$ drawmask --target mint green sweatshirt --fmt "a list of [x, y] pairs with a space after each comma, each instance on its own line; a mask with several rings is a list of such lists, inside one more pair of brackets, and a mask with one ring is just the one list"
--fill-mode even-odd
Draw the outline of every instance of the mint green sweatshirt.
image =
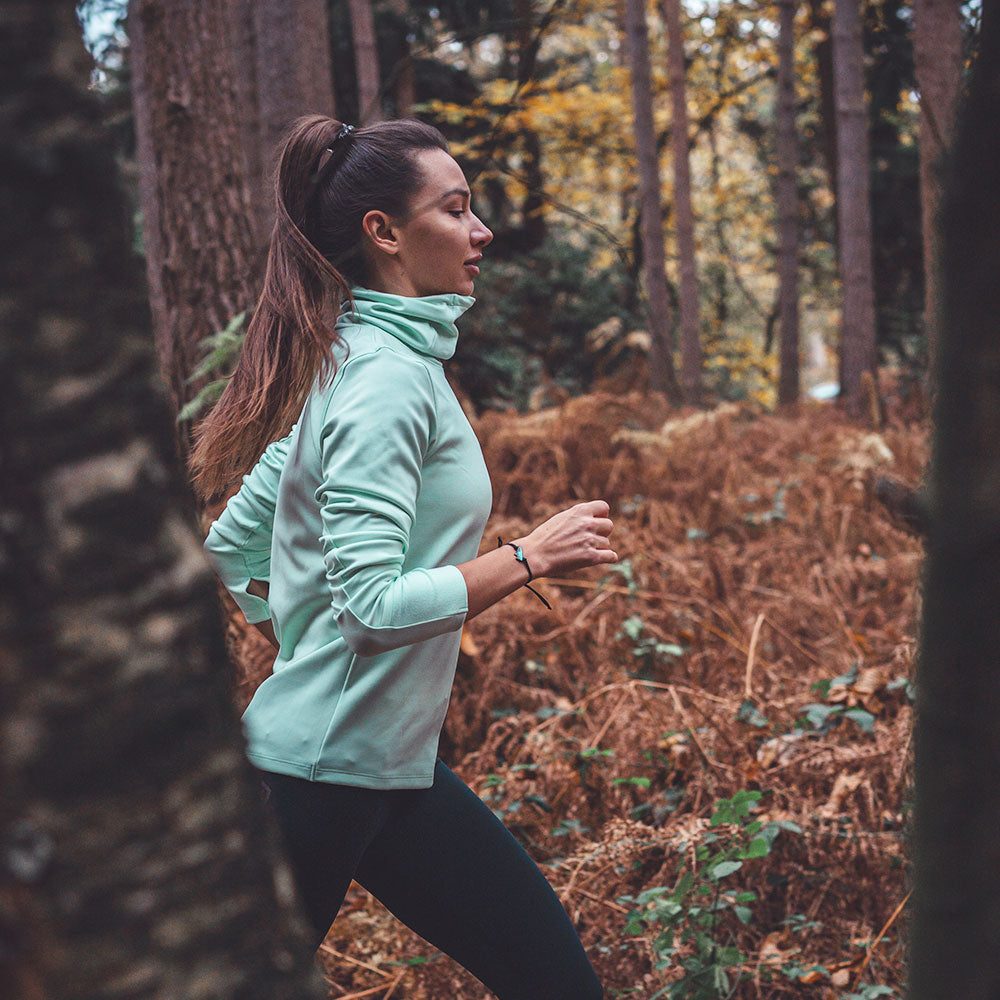
[[[342, 314], [336, 325], [347, 346], [333, 349], [339, 366], [329, 385], [317, 380], [290, 435], [270, 446], [211, 528], [204, 545], [210, 561], [250, 623], [271, 620], [280, 645], [273, 672], [259, 688], [243, 716], [250, 760], [261, 769], [317, 780], [375, 788], [430, 787], [440, 731], [448, 705], [468, 602], [464, 578], [456, 564], [475, 558], [491, 507], [492, 489], [480, 446], [446, 379], [442, 362], [453, 355], [459, 335], [454, 321], [474, 303], [472, 298], [453, 294], [413, 298], [355, 288], [355, 309]], [[251, 578], [270, 582], [267, 602], [246, 592]]]

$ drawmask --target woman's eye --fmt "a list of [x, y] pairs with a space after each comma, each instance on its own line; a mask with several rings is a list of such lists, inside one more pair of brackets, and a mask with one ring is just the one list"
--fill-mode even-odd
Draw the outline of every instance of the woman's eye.
[[455, 217], [460, 217], [465, 214], [463, 208], [458, 210], [449, 210], [449, 214]]

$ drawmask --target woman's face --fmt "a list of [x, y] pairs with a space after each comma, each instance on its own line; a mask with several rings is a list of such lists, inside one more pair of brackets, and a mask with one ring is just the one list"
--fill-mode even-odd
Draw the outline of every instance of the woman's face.
[[493, 234], [471, 210], [471, 195], [461, 168], [449, 154], [439, 149], [420, 150], [415, 157], [422, 181], [411, 200], [409, 213], [402, 219], [386, 219], [385, 228], [368, 230], [376, 247], [385, 253], [375, 255], [376, 275], [385, 290], [405, 295], [421, 296], [445, 293], [472, 295], [483, 249], [493, 240]]

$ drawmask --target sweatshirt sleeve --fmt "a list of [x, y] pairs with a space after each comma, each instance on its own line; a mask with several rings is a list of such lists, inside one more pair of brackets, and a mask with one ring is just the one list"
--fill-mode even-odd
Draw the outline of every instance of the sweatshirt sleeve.
[[322, 474], [316, 497], [321, 506], [323, 554], [332, 602], [340, 632], [353, 652], [366, 657], [460, 629], [468, 612], [466, 581], [454, 565], [402, 570], [415, 513], [423, 460], [435, 436], [436, 409], [430, 375], [422, 364], [384, 348], [347, 361], [332, 392], [322, 430], [321, 450]]
[[290, 434], [268, 446], [255, 467], [244, 477], [240, 490], [230, 498], [225, 508], [212, 525], [204, 544], [207, 558], [250, 624], [266, 621], [271, 617], [268, 601], [249, 593], [247, 589], [252, 579], [269, 581], [272, 529], [280, 475], [286, 459], [291, 438]]

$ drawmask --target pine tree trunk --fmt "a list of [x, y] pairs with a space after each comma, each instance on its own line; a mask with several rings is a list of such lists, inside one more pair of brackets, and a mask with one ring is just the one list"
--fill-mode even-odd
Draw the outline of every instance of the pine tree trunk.
[[[232, 56], [236, 105], [240, 116], [243, 135], [258, 137], [260, 114], [254, 15], [255, 0], [229, 0], [225, 5]], [[273, 194], [268, 188], [265, 167], [267, 157], [258, 141], [245, 143], [244, 155], [247, 169], [246, 177], [249, 195], [253, 208], [254, 241], [258, 252], [258, 260], [263, 261], [270, 232]]]
[[315, 113], [333, 116], [334, 106], [329, 25], [326, 0], [254, 0], [255, 50], [259, 113], [258, 130], [263, 183], [266, 194], [266, 213], [263, 220], [264, 232], [269, 235], [273, 224], [273, 177], [281, 141], [289, 124], [300, 115]]
[[390, 0], [389, 6], [404, 28], [401, 46], [394, 71], [394, 84], [396, 113], [397, 117], [405, 117], [409, 115], [412, 107], [416, 100], [416, 89], [414, 64], [407, 35], [410, 16], [407, 0]]
[[89, 69], [73, 1], [2, 0], [0, 18], [21, 30], [0, 35], [8, 82], [0, 108], [2, 200], [17, 209], [3, 216], [4, 323], [0, 329], [0, 741], [0, 976], [5, 996], [108, 1000], [318, 998], [324, 994], [275, 888], [289, 881], [284, 862], [276, 872], [274, 842], [246, 761], [230, 698], [214, 588], [186, 513], [191, 504], [172, 465], [171, 418], [158, 381], [140, 264], [132, 251], [130, 220], [88, 80]]
[[200, 341], [225, 327], [234, 316], [250, 307], [254, 300], [256, 246], [253, 204], [249, 191], [246, 149], [250, 143], [238, 108], [228, 21], [222, 0], [131, 0], [128, 17], [145, 252], [155, 339], [165, 377], [177, 407], [190, 399], [198, 388], [186, 382], [201, 353]]
[[646, 285], [651, 338], [650, 359], [650, 385], [652, 389], [664, 392], [673, 403], [681, 403], [682, 399], [673, 364], [669, 296], [666, 278], [660, 186], [652, 108], [652, 91], [648, 36], [644, 0], [625, 0], [625, 42], [631, 70], [631, 91], [640, 188], [640, 212], [644, 270]]
[[777, 159], [778, 163], [777, 196], [779, 240], [780, 358], [778, 401], [781, 406], [794, 406], [799, 400], [799, 325], [798, 302], [798, 263], [799, 251], [797, 189], [798, 155], [797, 151], [794, 58], [796, 0], [778, 0], [780, 9], [777, 132]]
[[1000, 160], [997, 156], [997, 108], [1000, 104], [1000, 16], [995, 3], [983, 3], [979, 47], [967, 102], [960, 112], [953, 147], [948, 159], [941, 231], [941, 326], [936, 358], [935, 436], [927, 496], [927, 552], [917, 684], [918, 707], [915, 739], [914, 890], [909, 955], [909, 997], [913, 1000], [992, 1000], [1000, 995], [1000, 730], [1000, 672], [996, 669], [1000, 642], [1000, 442], [1000, 382], [997, 378], [997, 318], [1000, 314]]
[[680, 317], [682, 364], [681, 378], [684, 398], [689, 403], [698, 404], [701, 397], [701, 376], [702, 356], [700, 340], [699, 295], [697, 274], [690, 170], [685, 60], [679, 0], [663, 0], [662, 9], [668, 37], [668, 65], [672, 108], [671, 139], [674, 181], [673, 197], [680, 278]]
[[869, 152], [864, 94], [863, 57], [859, 0], [835, 0], [833, 24], [838, 150], [838, 206], [842, 303], [840, 365], [841, 396], [849, 413], [857, 417], [863, 409], [863, 372], [875, 373], [875, 310], [873, 282], [872, 228], [869, 195]]
[[[824, 154], [831, 191], [836, 204], [838, 189], [838, 167], [836, 108], [833, 49], [831, 33], [831, 20], [825, 0], [809, 0], [810, 14], [810, 29], [816, 39], [814, 47], [820, 94], [820, 113]], [[839, 254], [839, 220], [834, 212], [835, 243]]]
[[[521, 207], [524, 235], [522, 249], [535, 249], [543, 243], [547, 234], [547, 225], [543, 210], [544, 175], [542, 169], [542, 150], [538, 134], [529, 124], [520, 131], [523, 148], [522, 172], [527, 190]], [[516, 41], [518, 56], [518, 71], [517, 78], [523, 96], [529, 89], [537, 54], [533, 0], [515, 0]]]
[[349, 0], [357, 84], [359, 112], [359, 123], [370, 123], [381, 119], [380, 78], [373, 13], [371, 0]]
[[921, 101], [920, 152], [920, 180], [925, 292], [925, 328], [931, 352], [937, 339], [937, 318], [940, 310], [938, 214], [942, 195], [938, 165], [951, 142], [960, 83], [962, 48], [960, 5], [953, 0], [916, 0], [914, 7], [914, 60]]

